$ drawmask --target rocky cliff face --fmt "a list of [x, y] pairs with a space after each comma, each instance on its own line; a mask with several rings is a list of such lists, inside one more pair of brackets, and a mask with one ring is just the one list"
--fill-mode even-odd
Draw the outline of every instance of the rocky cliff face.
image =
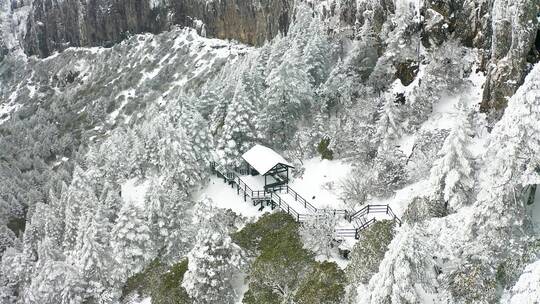
[[[16, 21], [3, 27], [21, 26], [19, 38], [26, 54], [44, 57], [71, 46], [111, 46], [134, 34], [145, 32], [156, 33], [169, 30], [172, 24], [197, 28], [200, 34], [221, 39], [233, 39], [252, 45], [260, 45], [281, 32], [287, 32], [293, 13], [294, 0], [11, 0], [0, 0], [3, 6], [10, 5], [13, 12], [23, 7], [29, 12], [26, 21], [19, 16]], [[537, 15], [540, 11], [540, 0], [435, 0], [424, 1], [419, 10], [418, 24], [406, 30], [412, 35], [420, 35], [423, 47], [428, 49], [453, 39], [459, 40], [465, 46], [478, 49], [483, 58], [479, 68], [485, 71], [488, 78], [481, 107], [483, 111], [490, 114], [491, 121], [496, 121], [501, 115], [506, 105], [506, 99], [515, 92], [534, 63], [539, 60], [540, 40]], [[329, 30], [333, 32], [344, 32], [346, 38], [354, 38], [355, 34], [368, 19], [374, 32], [382, 36], [386, 35], [393, 25], [389, 20], [396, 12], [396, 2], [392, 0], [337, 0], [329, 2], [307, 1], [313, 6], [322, 5], [321, 13], [328, 22]], [[0, 60], [12, 48], [14, 43], [0, 40]], [[0, 20], [0, 25], [8, 19], [3, 16]]]
[[168, 29], [173, 25], [196, 27], [202, 33], [208, 36], [224, 39], [234, 39], [247, 44], [258, 45], [280, 33], [287, 31], [292, 13], [293, 0], [230, 0], [214, 1], [192, 0], [66, 0], [34, 0], [27, 24], [27, 30], [24, 39], [24, 49], [27, 54], [48, 57], [52, 52], [72, 46], [111, 46], [130, 35], [144, 32], [157, 33]]
[[[486, 72], [487, 78], [481, 106], [482, 111], [489, 114], [489, 119], [492, 123], [501, 118], [507, 103], [507, 99], [515, 93], [534, 64], [538, 62], [540, 57], [540, 28], [538, 22], [538, 14], [540, 14], [540, 0], [435, 0], [433, 1], [424, 1], [419, 12], [418, 25], [407, 29], [411, 35], [420, 35], [422, 44], [425, 49], [436, 47], [449, 40], [457, 40], [466, 47], [476, 48], [482, 57], [478, 68]], [[339, 16], [340, 25], [358, 27], [368, 19], [374, 31], [384, 37], [384, 26], [388, 24], [387, 20], [395, 13], [395, 2], [384, 0], [371, 0], [356, 2], [348, 0], [340, 0], [341, 5], [327, 10], [329, 15]]]
[[522, 84], [526, 76], [531, 69], [531, 64], [538, 62], [538, 50], [534, 40], [539, 34], [540, 28], [538, 28], [537, 15], [540, 11], [540, 2], [536, 0], [495, 0], [492, 13], [492, 31], [491, 58], [487, 73], [487, 79], [484, 91], [483, 101], [481, 106], [483, 111], [489, 113], [492, 121], [496, 121], [500, 119], [507, 104], [508, 98], [513, 95]]

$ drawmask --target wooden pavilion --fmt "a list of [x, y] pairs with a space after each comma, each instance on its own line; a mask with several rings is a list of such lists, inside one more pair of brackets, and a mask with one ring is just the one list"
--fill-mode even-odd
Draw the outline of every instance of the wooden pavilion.
[[267, 147], [257, 144], [245, 153], [242, 156], [248, 167], [248, 171], [253, 175], [260, 175], [264, 176], [265, 184], [265, 190], [271, 188], [283, 185], [289, 183], [289, 169], [294, 167], [294, 166], [273, 150]]

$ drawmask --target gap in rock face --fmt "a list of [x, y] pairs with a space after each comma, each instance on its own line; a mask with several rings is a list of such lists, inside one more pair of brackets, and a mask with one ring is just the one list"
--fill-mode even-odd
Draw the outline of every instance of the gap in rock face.
[[540, 29], [538, 29], [537, 32], [535, 39], [535, 41], [531, 48], [529, 53], [527, 56], [527, 60], [529, 63], [534, 64], [540, 61]]
[[539, 30], [538, 28], [537, 33], [535, 40], [535, 48], [538, 55], [540, 52], [540, 28]]

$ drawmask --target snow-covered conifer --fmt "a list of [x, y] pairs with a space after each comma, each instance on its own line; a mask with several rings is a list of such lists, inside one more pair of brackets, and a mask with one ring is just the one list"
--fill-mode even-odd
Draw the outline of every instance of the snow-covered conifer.
[[311, 78], [312, 84], [315, 87], [324, 82], [328, 76], [329, 70], [328, 66], [331, 58], [331, 48], [326, 36], [321, 25], [321, 21], [317, 18], [314, 17], [309, 27], [311, 34], [311, 38], [308, 42], [304, 50], [304, 54], [303, 58]]
[[380, 141], [382, 146], [387, 148], [391, 146], [392, 141], [398, 138], [402, 135], [403, 131], [403, 123], [402, 110], [399, 104], [394, 100], [393, 96], [386, 94], [382, 101], [381, 107], [379, 111], [379, 117], [377, 123], [377, 127], [376, 138]]
[[228, 108], [222, 135], [218, 143], [224, 154], [222, 163], [234, 166], [240, 165], [240, 156], [250, 148], [256, 142], [259, 137], [256, 124], [257, 118], [257, 113], [253, 102], [248, 93], [248, 88], [245, 83], [244, 77], [238, 81], [233, 100]]
[[116, 223], [112, 231], [112, 243], [113, 251], [117, 260], [124, 268], [123, 272], [125, 273], [126, 277], [142, 270], [144, 267], [155, 255], [153, 251], [154, 247], [150, 229], [142, 212], [138, 207], [126, 201], [121, 209]]
[[234, 274], [244, 265], [244, 258], [241, 250], [237, 245], [233, 243], [227, 232], [226, 228], [214, 218], [208, 226], [200, 231], [196, 239], [196, 245], [188, 255], [188, 271], [185, 273], [182, 285], [190, 296], [194, 299], [196, 303], [235, 303], [237, 296], [236, 291], [231, 284]]
[[438, 155], [440, 157], [434, 163], [430, 175], [430, 180], [435, 192], [434, 199], [442, 199], [449, 208], [453, 210], [457, 210], [468, 201], [474, 184], [474, 174], [472, 158], [467, 146], [471, 143], [472, 129], [467, 114], [464, 108], [460, 107], [457, 119], [455, 125], [446, 139]]
[[68, 262], [76, 267], [79, 271], [81, 277], [86, 283], [86, 296], [95, 299], [99, 299], [104, 291], [115, 284], [121, 278], [115, 275], [115, 269], [120, 266], [116, 264], [110, 244], [110, 237], [109, 233], [110, 225], [105, 212], [104, 207], [101, 203], [95, 213], [86, 213], [81, 219], [79, 226], [76, 245], [72, 253], [68, 258]]
[[67, 199], [64, 222], [65, 224], [65, 229], [63, 241], [63, 246], [66, 251], [72, 250], [75, 246], [79, 221], [82, 215], [87, 211], [90, 204], [95, 204], [97, 200], [96, 196], [89, 180], [85, 176], [84, 171], [80, 168], [76, 168], [71, 186], [69, 188], [69, 195]]
[[310, 84], [309, 75], [305, 66], [300, 59], [301, 54], [298, 47], [294, 47], [285, 57], [281, 64], [271, 71], [267, 79], [268, 87], [265, 94], [267, 101], [267, 106], [263, 111], [262, 118], [264, 127], [268, 138], [277, 143], [277, 146], [282, 148], [286, 146], [288, 141], [296, 131], [298, 122], [303, 116], [305, 112], [310, 106], [313, 100], [313, 91]]
[[387, 303], [417, 303], [421, 302], [422, 296], [427, 293], [432, 293], [438, 285], [436, 278], [435, 267], [436, 265], [433, 259], [433, 254], [423, 231], [416, 227], [412, 229], [405, 224], [396, 235], [388, 247], [388, 252], [385, 254], [376, 274], [370, 279], [367, 289], [364, 293], [358, 295], [358, 302], [378, 304]]
[[193, 239], [196, 234], [196, 230], [191, 223], [192, 219], [192, 211], [193, 205], [190, 201], [185, 193], [170, 179], [162, 181], [154, 180], [150, 186], [147, 195], [147, 206], [146, 210], [148, 217], [153, 238], [162, 258], [166, 260], [176, 261], [179, 258], [184, 256], [193, 247], [192, 243]]

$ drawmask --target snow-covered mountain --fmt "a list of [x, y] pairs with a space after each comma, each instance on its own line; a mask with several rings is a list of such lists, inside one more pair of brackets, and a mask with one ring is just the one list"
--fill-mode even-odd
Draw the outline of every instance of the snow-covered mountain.
[[[535, 303], [540, 301], [540, 195], [536, 190], [540, 180], [540, 51], [539, 2], [535, 0], [419, 0], [271, 0], [89, 1], [0, 0], [0, 302], [5, 303], [406, 303]], [[274, 149], [293, 166], [288, 186], [263, 192], [266, 180], [247, 174], [241, 155], [257, 143]]]

